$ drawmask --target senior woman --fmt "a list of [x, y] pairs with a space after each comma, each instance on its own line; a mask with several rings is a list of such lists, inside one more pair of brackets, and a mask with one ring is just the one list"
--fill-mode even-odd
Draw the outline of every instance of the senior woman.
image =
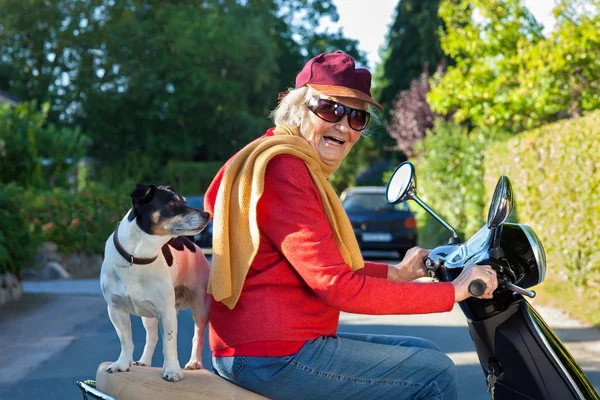
[[363, 261], [351, 226], [338, 198], [327, 179], [345, 158], [369, 123], [372, 107], [382, 108], [370, 95], [371, 76], [368, 70], [357, 68], [351, 57], [338, 51], [319, 55], [308, 62], [296, 78], [296, 87], [287, 93], [272, 114], [275, 126], [240, 151], [218, 173], [206, 194], [205, 207], [214, 217], [213, 265], [209, 282], [211, 296], [210, 341], [215, 372], [229, 381], [265, 396], [277, 399], [377, 399], [457, 399], [455, 366], [432, 341], [411, 337], [337, 333], [340, 311], [365, 314], [413, 314], [451, 311], [454, 303], [469, 297], [468, 283], [477, 278], [485, 280], [488, 290], [481, 298], [490, 298], [497, 285], [495, 273], [487, 266], [468, 266], [453, 283], [423, 283], [410, 281], [426, 275], [423, 259], [429, 252], [419, 248], [412, 248], [397, 266]]

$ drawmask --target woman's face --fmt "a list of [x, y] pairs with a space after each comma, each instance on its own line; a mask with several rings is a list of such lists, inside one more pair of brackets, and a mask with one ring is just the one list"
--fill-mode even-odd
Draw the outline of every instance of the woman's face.
[[[345, 116], [337, 123], [328, 122], [321, 119], [308, 109], [305, 117], [309, 118], [309, 122], [301, 133], [311, 146], [316, 150], [323, 162], [330, 165], [336, 164], [340, 162], [344, 159], [361, 136], [361, 132], [352, 129], [349, 125], [347, 116]], [[363, 101], [351, 98], [339, 98], [335, 99], [325, 96], [320, 96], [320, 98], [331, 99], [342, 105], [357, 109], [366, 110], [368, 105]]]

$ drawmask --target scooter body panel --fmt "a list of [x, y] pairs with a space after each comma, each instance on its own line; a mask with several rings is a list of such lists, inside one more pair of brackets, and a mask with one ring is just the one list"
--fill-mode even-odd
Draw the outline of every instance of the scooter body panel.
[[[486, 375], [494, 366], [498, 372], [494, 398], [501, 400], [515, 399], [558, 400], [600, 400], [598, 395], [580, 367], [561, 342], [531, 305], [519, 296], [515, 296], [516, 301], [504, 309], [485, 318], [471, 318], [483, 314], [486, 307], [486, 301], [475, 300], [461, 303], [461, 307], [467, 316], [469, 329], [479, 358]], [[488, 304], [487, 309], [493, 309], [492, 305]]]

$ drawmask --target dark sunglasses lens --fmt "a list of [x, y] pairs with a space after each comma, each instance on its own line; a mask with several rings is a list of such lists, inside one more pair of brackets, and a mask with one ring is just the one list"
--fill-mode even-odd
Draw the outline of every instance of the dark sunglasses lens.
[[322, 99], [319, 99], [316, 110], [316, 113], [319, 117], [328, 122], [339, 122], [343, 116], [343, 108], [340, 107], [334, 102]]
[[355, 130], [362, 130], [366, 127], [368, 123], [370, 118], [370, 114], [366, 111], [362, 110], [353, 110], [350, 116], [350, 127]]
[[358, 131], [365, 129], [369, 122], [370, 118], [370, 114], [364, 110], [356, 110], [352, 108], [344, 106], [333, 101], [324, 99], [318, 99], [317, 105], [313, 110], [320, 118], [328, 122], [334, 123], [338, 122], [347, 114], [349, 114], [349, 123], [351, 128]]

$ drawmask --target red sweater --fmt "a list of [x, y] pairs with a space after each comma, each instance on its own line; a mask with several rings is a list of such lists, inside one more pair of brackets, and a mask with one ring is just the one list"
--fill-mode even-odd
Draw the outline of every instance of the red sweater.
[[[265, 176], [264, 192], [258, 203], [257, 216], [260, 235], [259, 249], [246, 278], [239, 300], [233, 310], [212, 298], [210, 313], [209, 343], [214, 356], [240, 355], [251, 356], [282, 356], [296, 353], [304, 342], [322, 336], [333, 336], [337, 331], [340, 311], [364, 314], [414, 314], [450, 311], [454, 303], [454, 286], [450, 283], [432, 283], [398, 282], [387, 280], [388, 264], [366, 262], [363, 269], [354, 273], [344, 261], [336, 245], [316, 187], [304, 162], [293, 156], [284, 155], [273, 158], [268, 164]], [[205, 210], [213, 214], [216, 194], [225, 169], [230, 160], [217, 175], [205, 196]], [[272, 135], [271, 129], [266, 136]]]

